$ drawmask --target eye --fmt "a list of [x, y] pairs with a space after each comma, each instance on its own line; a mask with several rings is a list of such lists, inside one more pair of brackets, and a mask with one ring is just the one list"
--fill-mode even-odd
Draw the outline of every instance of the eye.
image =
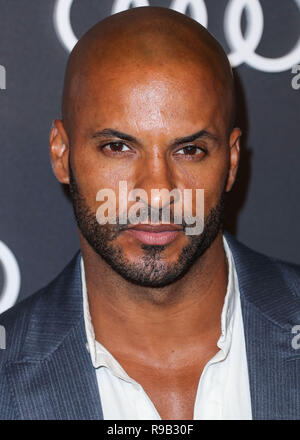
[[198, 146], [194, 145], [188, 145], [175, 152], [176, 155], [189, 156], [198, 156], [206, 154], [206, 151], [202, 148]]
[[114, 143], [109, 143], [103, 146], [102, 149], [113, 153], [120, 153], [130, 151], [130, 148], [125, 144], [121, 142], [112, 142]]

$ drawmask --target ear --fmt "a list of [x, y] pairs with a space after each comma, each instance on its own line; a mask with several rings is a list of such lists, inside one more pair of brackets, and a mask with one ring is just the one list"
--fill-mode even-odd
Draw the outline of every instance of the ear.
[[230, 165], [229, 172], [227, 180], [226, 188], [226, 192], [230, 191], [235, 181], [237, 173], [239, 163], [240, 153], [240, 138], [242, 133], [241, 132], [240, 128], [235, 127], [232, 131], [230, 135], [229, 141], [230, 153]]
[[65, 184], [69, 184], [69, 167], [68, 163], [69, 157], [69, 141], [61, 120], [56, 119], [53, 124], [50, 134], [50, 158], [52, 166], [53, 171], [59, 182]]

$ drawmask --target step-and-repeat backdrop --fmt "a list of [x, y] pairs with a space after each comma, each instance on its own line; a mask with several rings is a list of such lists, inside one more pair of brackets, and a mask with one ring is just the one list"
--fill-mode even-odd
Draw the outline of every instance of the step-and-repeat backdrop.
[[111, 14], [136, 6], [165, 6], [187, 14], [202, 23], [221, 42], [235, 70], [238, 95], [238, 121], [243, 131], [242, 155], [239, 173], [227, 207], [226, 227], [244, 243], [262, 252], [300, 265], [300, 12], [300, 0], [174, 0], [170, 1], [140, 0], [0, 0], [0, 204], [0, 311], [7, 309], [50, 281], [67, 263], [79, 246], [72, 208], [62, 188], [56, 181], [49, 164], [48, 137], [52, 121], [60, 115], [60, 99], [65, 66], [70, 51], [80, 36], [97, 21]]

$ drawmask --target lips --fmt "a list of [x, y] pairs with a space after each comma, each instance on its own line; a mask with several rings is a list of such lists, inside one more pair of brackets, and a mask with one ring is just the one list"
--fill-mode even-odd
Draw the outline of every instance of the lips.
[[169, 244], [174, 241], [183, 230], [182, 227], [173, 224], [161, 225], [143, 225], [139, 225], [129, 226], [125, 232], [131, 235], [144, 244], [151, 245], [165, 245]]

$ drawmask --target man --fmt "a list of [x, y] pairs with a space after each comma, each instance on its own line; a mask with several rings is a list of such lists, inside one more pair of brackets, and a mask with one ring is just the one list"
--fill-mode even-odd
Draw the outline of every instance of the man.
[[[299, 355], [293, 343], [295, 325], [300, 324], [300, 268], [265, 256], [247, 248], [222, 229], [225, 196], [233, 186], [238, 168], [240, 129], [234, 126], [234, 89], [231, 69], [226, 56], [219, 44], [201, 25], [183, 15], [165, 8], [143, 7], [116, 14], [97, 24], [83, 36], [70, 55], [65, 78], [61, 119], [54, 122], [50, 137], [51, 162], [55, 175], [61, 183], [69, 185], [79, 233], [81, 251], [51, 284], [4, 314], [0, 320], [7, 333], [7, 349], [1, 352], [0, 373], [0, 414], [3, 419], [286, 419], [300, 417]], [[149, 202], [152, 189], [204, 190], [204, 224], [200, 234], [186, 234], [188, 221], [175, 222], [175, 201], [166, 200], [162, 193]], [[159, 212], [159, 222], [121, 222], [124, 201], [120, 196], [120, 182], [126, 182], [128, 190], [138, 189], [149, 197], [147, 202], [141, 198], [147, 213]], [[116, 222], [100, 223], [97, 214], [101, 199], [96, 195], [101, 189], [110, 189], [116, 196]], [[173, 216], [168, 224], [162, 222], [162, 209], [168, 205]], [[192, 200], [190, 215], [195, 213], [196, 205]], [[128, 200], [128, 211], [134, 200]]]

